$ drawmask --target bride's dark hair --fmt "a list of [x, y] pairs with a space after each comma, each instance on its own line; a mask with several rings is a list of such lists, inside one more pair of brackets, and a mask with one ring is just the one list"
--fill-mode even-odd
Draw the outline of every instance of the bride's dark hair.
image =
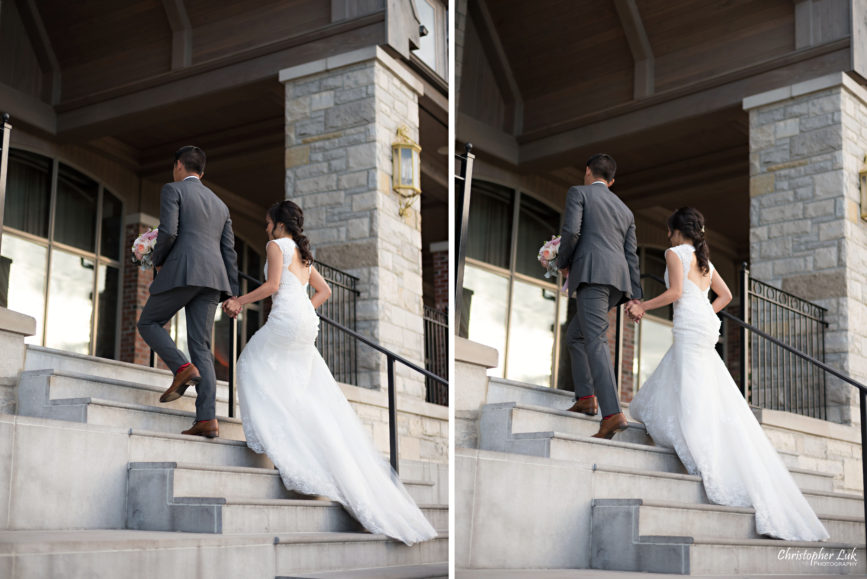
[[309, 265], [313, 263], [313, 259], [308, 238], [303, 233], [303, 210], [295, 203], [289, 200], [284, 200], [273, 205], [268, 209], [267, 214], [276, 227], [278, 223], [282, 223], [287, 233], [291, 235], [300, 252], [301, 258], [305, 265]]
[[700, 270], [705, 275], [709, 273], [709, 247], [705, 238], [705, 220], [703, 216], [697, 209], [689, 207], [681, 207], [674, 212], [669, 218], [667, 223], [668, 229], [672, 232], [676, 230], [680, 232], [684, 237], [692, 241], [695, 248], [697, 263]]

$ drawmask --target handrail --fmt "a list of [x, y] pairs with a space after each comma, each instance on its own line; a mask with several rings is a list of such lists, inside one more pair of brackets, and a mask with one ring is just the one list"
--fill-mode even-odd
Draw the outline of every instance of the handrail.
[[[395, 382], [394, 375], [394, 363], [399, 362], [428, 378], [448, 386], [448, 381], [436, 375], [395, 353], [355, 331], [317, 312], [318, 317], [323, 321], [346, 333], [372, 348], [386, 355], [387, 361], [389, 431], [390, 447], [390, 463], [395, 472], [399, 472]], [[237, 318], [232, 318], [230, 343], [229, 396], [229, 416], [233, 416], [234, 409], [235, 362], [237, 346]], [[262, 281], [239, 271], [239, 277], [258, 285], [262, 285]]]
[[[805, 353], [780, 341], [734, 315], [720, 310], [719, 314], [755, 334], [790, 352], [851, 385], [857, 388], [859, 392], [862, 464], [862, 481], [864, 488], [864, 494], [861, 498], [864, 502], [865, 532], [867, 532], [867, 449], [864, 448], [867, 441], [867, 386], [859, 382]], [[642, 274], [640, 278], [649, 278], [664, 284], [663, 279], [651, 274]]]

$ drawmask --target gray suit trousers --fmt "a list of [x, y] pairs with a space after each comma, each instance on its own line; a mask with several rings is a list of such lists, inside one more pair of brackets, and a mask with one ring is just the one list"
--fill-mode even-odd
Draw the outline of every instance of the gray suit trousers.
[[220, 291], [211, 288], [186, 286], [172, 289], [149, 297], [137, 325], [142, 338], [169, 367], [174, 373], [188, 361], [185, 356], [177, 347], [163, 326], [181, 309], [185, 308], [186, 315], [188, 348], [194, 365], [199, 369], [201, 379], [197, 386], [196, 420], [210, 420], [216, 418], [216, 381], [213, 356], [211, 349], [211, 339], [216, 309], [220, 299]]
[[610, 285], [582, 284], [577, 290], [575, 295], [577, 311], [567, 330], [567, 340], [570, 353], [576, 399], [581, 397], [596, 394], [602, 417], [621, 412], [608, 341], [608, 311], [619, 303], [624, 293]]

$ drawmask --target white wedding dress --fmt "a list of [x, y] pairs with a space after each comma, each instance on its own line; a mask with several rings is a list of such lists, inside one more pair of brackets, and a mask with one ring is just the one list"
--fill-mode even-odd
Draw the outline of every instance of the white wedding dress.
[[[654, 372], [637, 393], [629, 407], [632, 417], [644, 423], [648, 433], [657, 445], [674, 449], [689, 473], [701, 477], [710, 502], [729, 506], [754, 507], [757, 533], [783, 539], [812, 541], [825, 540], [829, 535], [800, 491], [788, 470], [766, 436], [714, 347], [720, 335], [720, 321], [709, 302], [707, 289], [703, 290], [687, 277], [695, 251], [692, 245], [686, 244], [668, 249], [678, 255], [685, 269], [682, 295], [674, 304], [673, 330], [674, 342]], [[665, 275], [666, 287], [670, 284], [667, 269]]]
[[325, 496], [343, 505], [368, 531], [398, 539], [409, 545], [437, 537], [436, 532], [409, 495], [384, 457], [377, 451], [314, 344], [319, 330], [319, 321], [304, 285], [288, 268], [295, 254], [296, 245], [290, 238], [274, 240], [283, 252], [283, 269], [278, 292], [272, 296], [272, 310], [266, 323], [249, 341], [238, 360], [237, 373], [242, 422], [248, 446], [258, 453], [266, 453], [277, 468], [286, 488], [305, 494]]

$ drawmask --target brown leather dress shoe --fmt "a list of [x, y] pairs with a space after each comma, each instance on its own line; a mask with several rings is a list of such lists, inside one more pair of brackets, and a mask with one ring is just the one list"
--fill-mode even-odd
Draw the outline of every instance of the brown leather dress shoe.
[[173, 401], [181, 397], [189, 386], [193, 383], [197, 383], [200, 379], [200, 374], [194, 363], [189, 365], [177, 372], [171, 385], [160, 397], [160, 402], [165, 403]]
[[219, 424], [217, 419], [211, 419], [213, 420], [196, 421], [191, 428], [182, 432], [182, 434], [188, 435], [201, 436], [212, 438], [219, 437]]
[[572, 407], [567, 410], [571, 412], [582, 413], [591, 416], [595, 416], [598, 411], [597, 396], [593, 396], [577, 400], [576, 400]]
[[596, 438], [601, 438], [610, 439], [618, 432], [625, 430], [629, 423], [622, 412], [610, 416], [602, 420], [599, 431], [592, 436]]

